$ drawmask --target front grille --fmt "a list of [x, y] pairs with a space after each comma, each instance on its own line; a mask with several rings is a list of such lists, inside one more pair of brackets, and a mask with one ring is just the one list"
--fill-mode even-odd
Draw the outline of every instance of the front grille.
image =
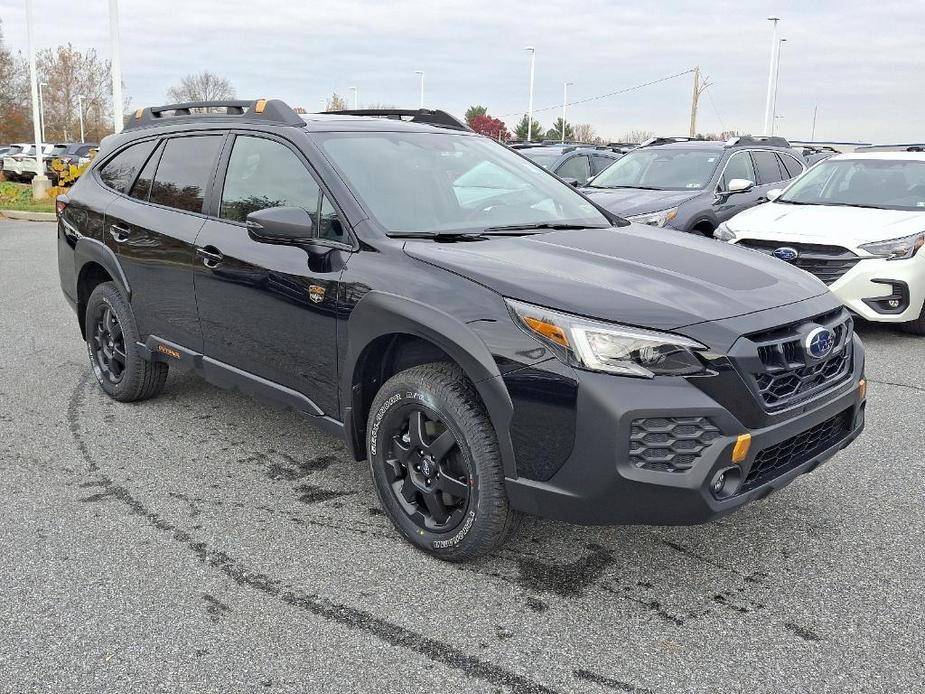
[[857, 264], [862, 259], [849, 250], [838, 246], [745, 239], [737, 243], [737, 245], [772, 255], [774, 250], [784, 247], [792, 248], [798, 252], [797, 258], [792, 261], [786, 261], [797, 267], [814, 275], [828, 285], [832, 284]]
[[852, 411], [849, 409], [791, 438], [762, 450], [756, 456], [753, 464], [739, 492], [746, 492], [774, 479], [806, 462], [818, 454], [835, 445], [850, 433]]
[[714, 440], [720, 436], [720, 429], [707, 417], [675, 417], [671, 418], [647, 418], [632, 420], [629, 449], [630, 461], [636, 468], [666, 472], [683, 472], [691, 468], [700, 456], [702, 451]]
[[[746, 343], [754, 348], [757, 358], [737, 357], [736, 362], [747, 371], [756, 393], [769, 410], [779, 409], [810, 398], [846, 380], [850, 375], [852, 364], [852, 348], [853, 320], [843, 308], [832, 312], [780, 328], [746, 336]], [[829, 328], [834, 333], [834, 347], [827, 358], [817, 360], [808, 354], [803, 344], [807, 336], [815, 327]]]

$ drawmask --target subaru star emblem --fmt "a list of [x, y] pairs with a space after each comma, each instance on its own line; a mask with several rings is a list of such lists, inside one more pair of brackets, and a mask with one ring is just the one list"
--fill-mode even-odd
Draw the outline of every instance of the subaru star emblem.
[[832, 352], [835, 342], [834, 333], [827, 328], [820, 327], [811, 331], [805, 338], [805, 346], [807, 353], [816, 359], [821, 359], [827, 356]]
[[773, 250], [772, 255], [777, 258], [784, 261], [790, 262], [796, 259], [799, 255], [798, 251], [794, 248], [790, 247], [781, 247]]

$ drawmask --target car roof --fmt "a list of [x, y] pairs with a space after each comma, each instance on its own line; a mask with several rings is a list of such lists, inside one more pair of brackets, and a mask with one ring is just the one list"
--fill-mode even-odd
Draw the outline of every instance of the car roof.
[[837, 160], [890, 160], [925, 161], [925, 152], [863, 152], [838, 154], [827, 159], [826, 161]]
[[300, 114], [305, 123], [305, 129], [310, 132], [425, 132], [432, 133], [437, 132], [470, 135], [474, 133], [425, 123], [417, 123], [395, 118], [366, 116], [359, 116], [336, 113], [318, 113], [314, 114]]

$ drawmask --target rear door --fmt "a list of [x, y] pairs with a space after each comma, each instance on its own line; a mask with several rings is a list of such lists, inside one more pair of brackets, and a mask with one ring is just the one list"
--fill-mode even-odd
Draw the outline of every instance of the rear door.
[[[196, 273], [196, 295], [207, 357], [303, 394], [317, 406], [317, 413], [338, 414], [336, 315], [339, 281], [352, 249], [334, 202], [318, 183], [303, 155], [288, 141], [265, 133], [241, 132], [228, 144], [216, 185], [212, 214], [196, 241], [203, 254]], [[251, 238], [245, 225], [246, 215], [257, 210], [284, 206], [304, 208], [312, 218], [316, 241], [299, 246], [262, 243]]]
[[[212, 132], [187, 134], [149, 141], [144, 165], [137, 176], [126, 175], [117, 190], [120, 194], [106, 210], [105, 241], [118, 257], [132, 293], [131, 302], [142, 339], [152, 335], [197, 352], [202, 352], [202, 336], [196, 307], [193, 274], [195, 259], [195, 240], [206, 219], [203, 210], [206, 192], [212, 179], [225, 134]], [[101, 178], [105, 175], [108, 166], [101, 171]]]
[[781, 182], [789, 179], [790, 175], [781, 163], [775, 152], [768, 150], [753, 150], [751, 153], [757, 176], [756, 192], [760, 193], [759, 202], [766, 201], [766, 193], [773, 188], [783, 187]]

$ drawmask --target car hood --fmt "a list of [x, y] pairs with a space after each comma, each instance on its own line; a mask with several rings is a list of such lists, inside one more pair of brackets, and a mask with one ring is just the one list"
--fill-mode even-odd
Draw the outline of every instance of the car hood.
[[728, 227], [740, 238], [753, 238], [766, 240], [829, 244], [852, 247], [865, 243], [904, 237], [925, 230], [925, 210], [920, 212], [887, 210], [841, 206], [828, 206], [794, 205], [783, 203], [768, 203], [742, 212], [727, 222]]
[[440, 243], [429, 241], [408, 241], [404, 251], [411, 257], [462, 275], [509, 297], [594, 318], [658, 329], [669, 329], [751, 313], [799, 301], [826, 293], [826, 287], [814, 277], [772, 257], [695, 235], [636, 224], [621, 228], [560, 231], [517, 237], [494, 237], [479, 241]]
[[703, 191], [675, 191], [643, 190], [626, 188], [604, 189], [598, 189], [591, 187], [586, 187], [581, 190], [597, 204], [614, 213], [621, 216], [629, 216], [659, 211], [675, 207], [699, 195]]

